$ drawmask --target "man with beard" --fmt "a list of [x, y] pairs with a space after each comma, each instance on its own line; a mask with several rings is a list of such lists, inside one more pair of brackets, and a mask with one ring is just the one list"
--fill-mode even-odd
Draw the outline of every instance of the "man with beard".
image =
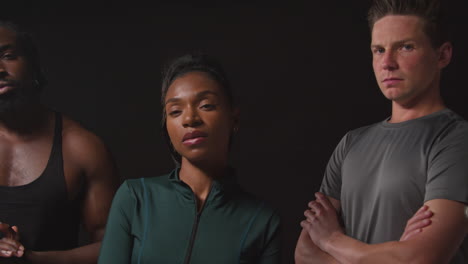
[[[19, 31], [17, 27], [10, 23], [0, 22], [0, 222], [0, 262], [57, 263], [96, 263], [105, 225], [112, 198], [118, 184], [115, 167], [109, 154], [100, 139], [72, 120], [39, 104], [39, 96], [45, 82], [39, 63], [38, 56], [30, 36], [26, 33]], [[78, 248], [78, 234], [80, 221], [89, 234], [92, 243]]]

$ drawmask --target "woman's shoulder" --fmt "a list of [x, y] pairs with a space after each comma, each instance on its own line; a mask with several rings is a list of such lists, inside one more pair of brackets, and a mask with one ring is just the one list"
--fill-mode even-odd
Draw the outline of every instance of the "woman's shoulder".
[[146, 192], [151, 192], [156, 189], [164, 188], [169, 186], [169, 174], [163, 174], [165, 175], [151, 177], [147, 177], [127, 179], [123, 182], [118, 191], [122, 190], [124, 192], [130, 193], [134, 195], [139, 196]]
[[250, 238], [262, 238], [260, 241], [266, 245], [270, 243], [267, 241], [276, 240], [278, 236], [281, 225], [281, 218], [278, 210], [272, 203], [253, 194], [244, 191], [240, 191], [233, 200], [237, 205], [239, 214], [236, 218], [245, 220], [245, 227]]
[[237, 189], [239, 190], [233, 198], [233, 201], [243, 208], [244, 212], [256, 215], [256, 217], [278, 221], [279, 221], [279, 215], [278, 211], [275, 206], [273, 206], [270, 202], [255, 195], [249, 192], [247, 192], [241, 189]]

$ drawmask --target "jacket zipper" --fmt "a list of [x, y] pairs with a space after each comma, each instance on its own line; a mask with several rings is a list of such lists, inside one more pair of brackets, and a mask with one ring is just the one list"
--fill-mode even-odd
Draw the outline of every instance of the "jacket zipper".
[[196, 215], [194, 223], [192, 227], [192, 231], [190, 239], [189, 244], [184, 262], [184, 264], [189, 264], [191, 259], [192, 251], [197, 231], [199, 223], [200, 217], [205, 206], [211, 193], [211, 187], [210, 190], [206, 198], [205, 202], [199, 212], [198, 209], [198, 201], [194, 193], [193, 192], [193, 196], [195, 201], [195, 211]]

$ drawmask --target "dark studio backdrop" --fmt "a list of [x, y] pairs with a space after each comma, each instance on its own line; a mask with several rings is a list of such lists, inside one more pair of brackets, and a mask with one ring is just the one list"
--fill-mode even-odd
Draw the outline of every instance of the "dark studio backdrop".
[[[45, 104], [70, 116], [102, 138], [114, 156], [122, 179], [162, 175], [174, 167], [160, 131], [161, 110], [160, 99], [161, 69], [167, 60], [194, 50], [202, 50], [218, 58], [224, 65], [241, 109], [241, 130], [235, 139], [232, 154], [232, 164], [237, 168], [239, 181], [245, 189], [268, 201], [280, 210], [283, 221], [283, 263], [292, 263], [294, 249], [307, 203], [319, 187], [326, 164], [335, 146], [348, 130], [379, 121], [390, 115], [390, 103], [380, 93], [372, 72], [369, 34], [366, 19], [368, 1], [308, 1], [292, 3], [274, 4], [267, 1], [243, 1], [165, 2], [142, 5], [135, 3], [99, 5], [65, 1], [60, 5], [48, 5], [41, 1], [17, 1], [13, 4], [2, 3], [1, 17], [12, 19], [27, 27], [33, 33], [50, 83], [42, 95]], [[454, 31], [454, 58], [443, 74], [442, 92], [449, 107], [468, 119], [466, 73], [468, 66], [468, 41], [465, 18], [468, 5], [466, 0], [451, 0], [450, 5], [450, 18]]]

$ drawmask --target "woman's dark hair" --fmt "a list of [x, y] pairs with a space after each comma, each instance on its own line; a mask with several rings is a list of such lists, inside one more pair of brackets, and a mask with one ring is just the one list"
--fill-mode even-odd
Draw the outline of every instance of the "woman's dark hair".
[[9, 21], [0, 21], [0, 26], [9, 30], [16, 34], [16, 42], [21, 52], [22, 52], [33, 72], [35, 84], [39, 91], [43, 90], [43, 89], [47, 83], [47, 81], [40, 63], [39, 54], [33, 40], [31, 34], [25, 31], [20, 30], [19, 26]]
[[388, 15], [412, 15], [420, 17], [424, 22], [424, 31], [429, 38], [432, 44], [432, 46], [436, 48], [441, 46], [444, 42], [449, 41], [448, 25], [446, 19], [447, 19], [444, 15], [444, 9], [441, 0], [373, 0], [368, 13], [368, 21], [371, 32], [376, 21]]
[[163, 136], [170, 149], [173, 158], [177, 165], [180, 165], [181, 161], [181, 156], [174, 148], [170, 140], [167, 130], [166, 122], [165, 99], [170, 85], [178, 78], [190, 72], [202, 72], [215, 81], [219, 83], [228, 100], [228, 103], [232, 106], [234, 105], [234, 101], [231, 90], [231, 86], [221, 65], [217, 60], [202, 53], [194, 53], [190, 54], [187, 54], [177, 58], [170, 62], [167, 67], [163, 70], [162, 79], [161, 95], [162, 115], [161, 125]]

